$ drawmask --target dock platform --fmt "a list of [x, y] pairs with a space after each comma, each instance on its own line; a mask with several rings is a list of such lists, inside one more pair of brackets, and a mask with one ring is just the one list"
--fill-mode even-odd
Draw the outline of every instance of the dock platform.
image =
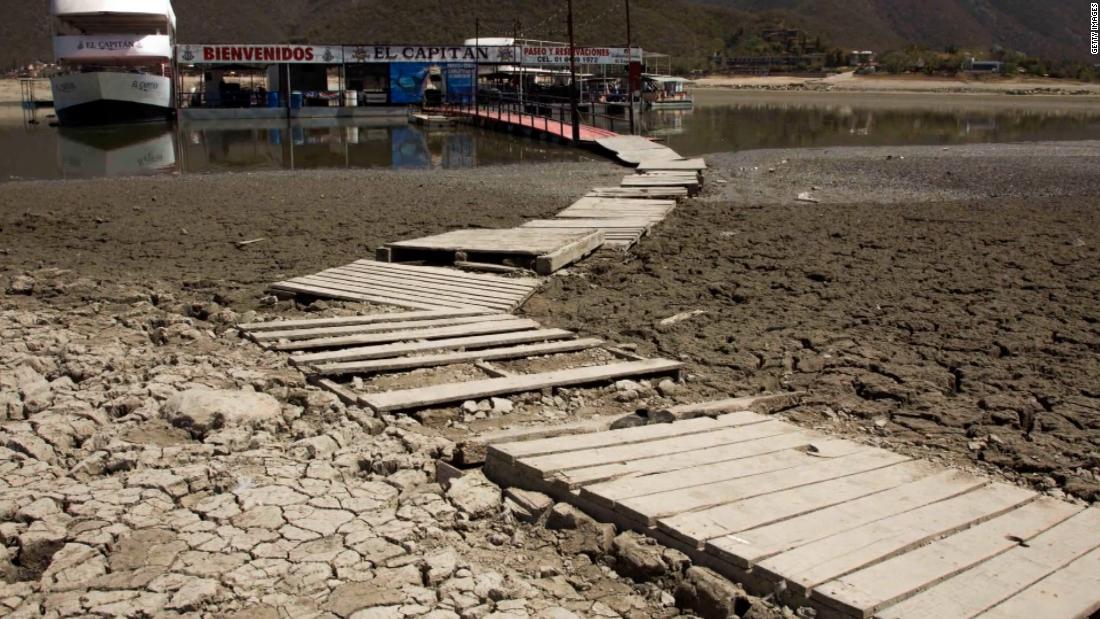
[[487, 448], [486, 473], [499, 484], [543, 492], [579, 508], [600, 520], [647, 534], [760, 595], [776, 594], [783, 602], [814, 607], [818, 617], [905, 619], [931, 617], [1066, 618], [1087, 617], [1100, 606], [1100, 507], [1086, 508], [1025, 489], [851, 441], [829, 437], [767, 416], [747, 411], [633, 428], [493, 445]]
[[[491, 107], [440, 106], [438, 107], [424, 108], [426, 112], [433, 114], [443, 114], [470, 117], [484, 123], [502, 125], [512, 129], [529, 131], [568, 142], [572, 142], [572, 127], [571, 123], [531, 114], [499, 110]], [[580, 129], [580, 143], [595, 143], [601, 139], [619, 136], [616, 132], [589, 125], [581, 124]]]

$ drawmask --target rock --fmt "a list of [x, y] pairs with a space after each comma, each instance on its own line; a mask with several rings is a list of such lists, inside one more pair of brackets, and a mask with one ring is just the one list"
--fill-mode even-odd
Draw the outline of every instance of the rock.
[[339, 445], [331, 436], [325, 435], [320, 435], [300, 440], [292, 444], [291, 448], [299, 451], [304, 454], [307, 458], [328, 458], [339, 449]]
[[184, 585], [172, 596], [166, 608], [187, 612], [196, 610], [205, 604], [214, 601], [219, 593], [220, 587], [217, 581], [210, 579], [202, 579], [196, 578]]
[[535, 616], [536, 619], [580, 619], [580, 616], [573, 612], [559, 606], [554, 606], [539, 611]]
[[479, 409], [477, 401], [471, 400], [467, 400], [461, 405], [461, 409], [466, 413], [471, 414], [477, 413]]
[[552, 530], [564, 530], [570, 532], [562, 538], [561, 547], [564, 552], [575, 554], [584, 554], [597, 555], [606, 553], [610, 548], [615, 535], [615, 528], [613, 524], [600, 523], [570, 505], [563, 503], [558, 503], [553, 506], [547, 518], [546, 527]]
[[637, 382], [632, 380], [624, 380], [626, 379], [617, 381], [614, 385], [615, 389], [621, 392], [632, 391], [636, 393], [641, 392], [643, 389], [641, 385]]
[[734, 584], [708, 569], [699, 567], [692, 567], [687, 570], [685, 577], [678, 585], [675, 592], [676, 603], [682, 609], [689, 609], [705, 619], [716, 618], [736, 617], [737, 600], [747, 601], [747, 595]]
[[24, 275], [20, 275], [12, 278], [6, 289], [7, 294], [14, 295], [29, 295], [33, 294], [37, 282], [34, 278]]
[[281, 417], [281, 405], [276, 399], [266, 394], [241, 390], [221, 390], [199, 387], [175, 394], [164, 403], [162, 410], [164, 417], [176, 426], [188, 429], [196, 436], [201, 437], [211, 430], [218, 429], [230, 425], [271, 420]]
[[21, 366], [15, 371], [15, 375], [18, 391], [22, 399], [24, 411], [29, 416], [47, 409], [52, 402], [54, 397], [52, 389], [48, 381], [34, 369], [28, 366]]
[[404, 594], [396, 588], [386, 587], [367, 582], [368, 583], [348, 583], [337, 586], [328, 597], [323, 609], [342, 617], [349, 617], [364, 609], [392, 606], [400, 604], [404, 601]]
[[25, 522], [31, 522], [37, 520], [43, 520], [49, 517], [61, 513], [60, 508], [52, 498], [46, 497], [42, 497], [23, 507], [16, 514], [17, 518]]
[[451, 503], [462, 512], [475, 519], [491, 516], [499, 512], [503, 501], [502, 494], [499, 488], [491, 482], [480, 472], [471, 472], [463, 477], [453, 480], [446, 494]]
[[510, 488], [505, 491], [505, 496], [519, 507], [523, 512], [529, 515], [524, 520], [530, 522], [534, 522], [540, 519], [553, 505], [553, 500], [545, 494], [516, 488]]
[[640, 582], [644, 582], [661, 577], [668, 571], [662, 555], [662, 549], [645, 538], [633, 532], [626, 532], [614, 538], [612, 545], [612, 553], [618, 560], [617, 571], [622, 574]]
[[665, 379], [660, 382], [657, 387], [658, 392], [663, 396], [670, 397], [682, 391], [682, 386], [675, 382], [669, 379]]
[[425, 583], [429, 586], [436, 586], [452, 576], [456, 568], [458, 560], [457, 554], [453, 548], [448, 548], [434, 553], [426, 557], [423, 571], [425, 578]]
[[365, 609], [358, 611], [351, 615], [351, 619], [403, 619], [404, 615], [401, 611], [401, 607], [396, 604], [391, 606], [383, 606]]
[[514, 405], [512, 401], [506, 398], [492, 397], [491, 402], [492, 410], [499, 413], [509, 413], [513, 411]]
[[42, 576], [42, 582], [45, 589], [51, 591], [64, 591], [79, 588], [94, 578], [107, 573], [107, 563], [105, 559], [96, 549], [83, 544], [69, 543], [55, 554], [51, 563]]
[[569, 530], [576, 529], [583, 522], [595, 522], [591, 517], [572, 506], [566, 503], [558, 503], [553, 505], [546, 522], [546, 528], [553, 530]]

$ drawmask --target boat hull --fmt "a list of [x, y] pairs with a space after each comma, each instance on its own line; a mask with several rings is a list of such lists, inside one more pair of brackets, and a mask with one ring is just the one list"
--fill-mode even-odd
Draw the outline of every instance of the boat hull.
[[93, 72], [58, 76], [51, 79], [55, 109], [60, 125], [67, 126], [107, 124], [169, 120], [174, 114], [171, 79], [163, 76], [139, 73]]
[[646, 106], [650, 109], [659, 110], [686, 110], [693, 109], [693, 100], [689, 99], [682, 99], [679, 100], [648, 101]]

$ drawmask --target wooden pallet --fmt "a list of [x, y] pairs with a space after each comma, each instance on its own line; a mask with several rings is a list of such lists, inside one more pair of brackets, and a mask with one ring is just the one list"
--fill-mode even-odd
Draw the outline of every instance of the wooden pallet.
[[819, 617], [900, 618], [919, 617], [1086, 617], [1100, 605], [1100, 508], [1085, 509], [1020, 488], [849, 441], [832, 438], [753, 412], [734, 412], [720, 417], [488, 446], [485, 472], [498, 483], [541, 491], [571, 503], [602, 520], [645, 533], [763, 595], [784, 587], [787, 601], [816, 608]]
[[636, 174], [624, 177], [622, 187], [681, 187], [686, 188], [690, 195], [697, 193], [702, 183], [696, 173], [670, 173], [648, 172], [641, 174]]
[[494, 311], [511, 311], [517, 308], [541, 286], [540, 280], [533, 278], [511, 278], [485, 274], [473, 274], [455, 269], [394, 264], [368, 260], [360, 260], [350, 264], [276, 283], [270, 286], [271, 290], [320, 297], [385, 304], [426, 311], [445, 309], [478, 309]]
[[694, 158], [692, 159], [658, 160], [650, 159], [643, 161], [638, 165], [637, 170], [642, 173], [656, 171], [688, 171], [700, 173], [708, 167], [702, 158]]
[[489, 263], [506, 263], [531, 269], [541, 275], [548, 275], [582, 258], [600, 247], [604, 240], [600, 231], [582, 230], [549, 230], [521, 228], [506, 229], [473, 229], [459, 230], [417, 239], [389, 243], [379, 254], [379, 258], [393, 262], [424, 260], [440, 261], [452, 264], [457, 261], [467, 261]]
[[620, 187], [597, 187], [587, 192], [586, 197], [599, 198], [647, 198], [680, 200], [688, 197], [688, 189], [681, 187], [636, 187], [632, 188]]
[[559, 218], [612, 218], [633, 217], [644, 218], [654, 221], [661, 221], [674, 209], [676, 204], [673, 200], [604, 198], [585, 197], [578, 200], [555, 216]]
[[530, 221], [524, 224], [524, 228], [553, 230], [566, 229], [575, 230], [582, 229], [602, 232], [605, 240], [602, 246], [606, 248], [617, 249], [628, 249], [638, 242], [642, 236], [648, 233], [651, 226], [656, 222], [652, 219], [633, 217], [605, 218], [579, 218], [567, 217], [563, 218]]

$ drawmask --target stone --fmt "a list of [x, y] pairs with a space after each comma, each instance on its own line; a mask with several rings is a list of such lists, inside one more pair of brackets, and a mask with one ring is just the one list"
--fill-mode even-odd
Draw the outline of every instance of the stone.
[[307, 502], [309, 497], [296, 491], [288, 486], [273, 485], [250, 488], [237, 491], [237, 495], [244, 510], [249, 510], [257, 506], [271, 505], [284, 507], [301, 504]]
[[535, 619], [580, 619], [580, 616], [573, 612], [559, 606], [554, 606], [542, 610], [535, 614]]
[[453, 548], [447, 548], [431, 554], [425, 557], [425, 566], [423, 571], [425, 576], [425, 583], [429, 586], [435, 586], [450, 578], [453, 574], [456, 568], [458, 560], [457, 554]]
[[404, 601], [405, 595], [399, 590], [367, 582], [368, 583], [347, 583], [337, 586], [328, 597], [323, 609], [342, 617], [351, 617], [357, 612], [365, 609], [398, 605]]
[[61, 513], [61, 509], [53, 499], [48, 497], [42, 497], [23, 507], [16, 513], [16, 517], [20, 520], [27, 522], [38, 520], [43, 520], [49, 517]]
[[514, 408], [514, 403], [510, 400], [505, 398], [493, 397], [491, 400], [491, 407], [493, 411], [504, 414], [512, 412]]
[[52, 387], [45, 377], [29, 366], [24, 365], [15, 370], [15, 375], [18, 391], [22, 399], [24, 411], [27, 415], [33, 415], [47, 409], [53, 401], [54, 397]]
[[452, 481], [451, 486], [447, 491], [446, 496], [459, 510], [473, 519], [488, 517], [499, 512], [503, 501], [501, 490], [479, 471], [470, 473]]
[[530, 491], [512, 487], [505, 490], [505, 496], [516, 504], [525, 512], [529, 515], [529, 522], [534, 522], [541, 518], [554, 504], [553, 500], [548, 496], [538, 492]]
[[196, 578], [179, 588], [170, 600], [166, 608], [185, 612], [194, 611], [200, 608], [205, 604], [216, 600], [220, 591], [220, 585], [216, 580]]
[[171, 424], [190, 430], [196, 437], [201, 437], [210, 431], [233, 425], [273, 420], [281, 417], [282, 408], [278, 400], [266, 394], [242, 390], [211, 389], [204, 387], [197, 387], [173, 395], [162, 405], [162, 414]]
[[617, 559], [616, 567], [618, 572], [639, 582], [643, 582], [662, 577], [667, 571], [667, 567], [663, 558], [662, 549], [645, 538], [633, 532], [626, 532], [614, 538], [611, 548], [612, 553]]
[[107, 573], [107, 561], [95, 548], [82, 544], [70, 543], [64, 545], [53, 557], [52, 561], [43, 574], [41, 581], [45, 589], [49, 591], [66, 591], [82, 587], [90, 580]]
[[682, 386], [675, 382], [669, 379], [665, 379], [660, 382], [657, 387], [658, 392], [663, 396], [668, 397], [674, 396], [682, 391]]
[[738, 600], [747, 600], [747, 595], [734, 584], [709, 569], [695, 566], [688, 569], [683, 580], [679, 583], [675, 591], [676, 604], [682, 609], [688, 609], [705, 618], [732, 617], [737, 616], [735, 610]]
[[404, 615], [401, 611], [401, 606], [396, 605], [390, 606], [383, 606], [365, 609], [356, 612], [349, 617], [352, 619], [403, 619]]
[[595, 522], [592, 518], [571, 505], [564, 503], [558, 503], [553, 505], [548, 516], [546, 524], [546, 528], [553, 530], [565, 530], [576, 529], [581, 522]]
[[29, 295], [33, 294], [37, 282], [34, 278], [24, 275], [19, 275], [12, 278], [6, 288], [7, 295]]

